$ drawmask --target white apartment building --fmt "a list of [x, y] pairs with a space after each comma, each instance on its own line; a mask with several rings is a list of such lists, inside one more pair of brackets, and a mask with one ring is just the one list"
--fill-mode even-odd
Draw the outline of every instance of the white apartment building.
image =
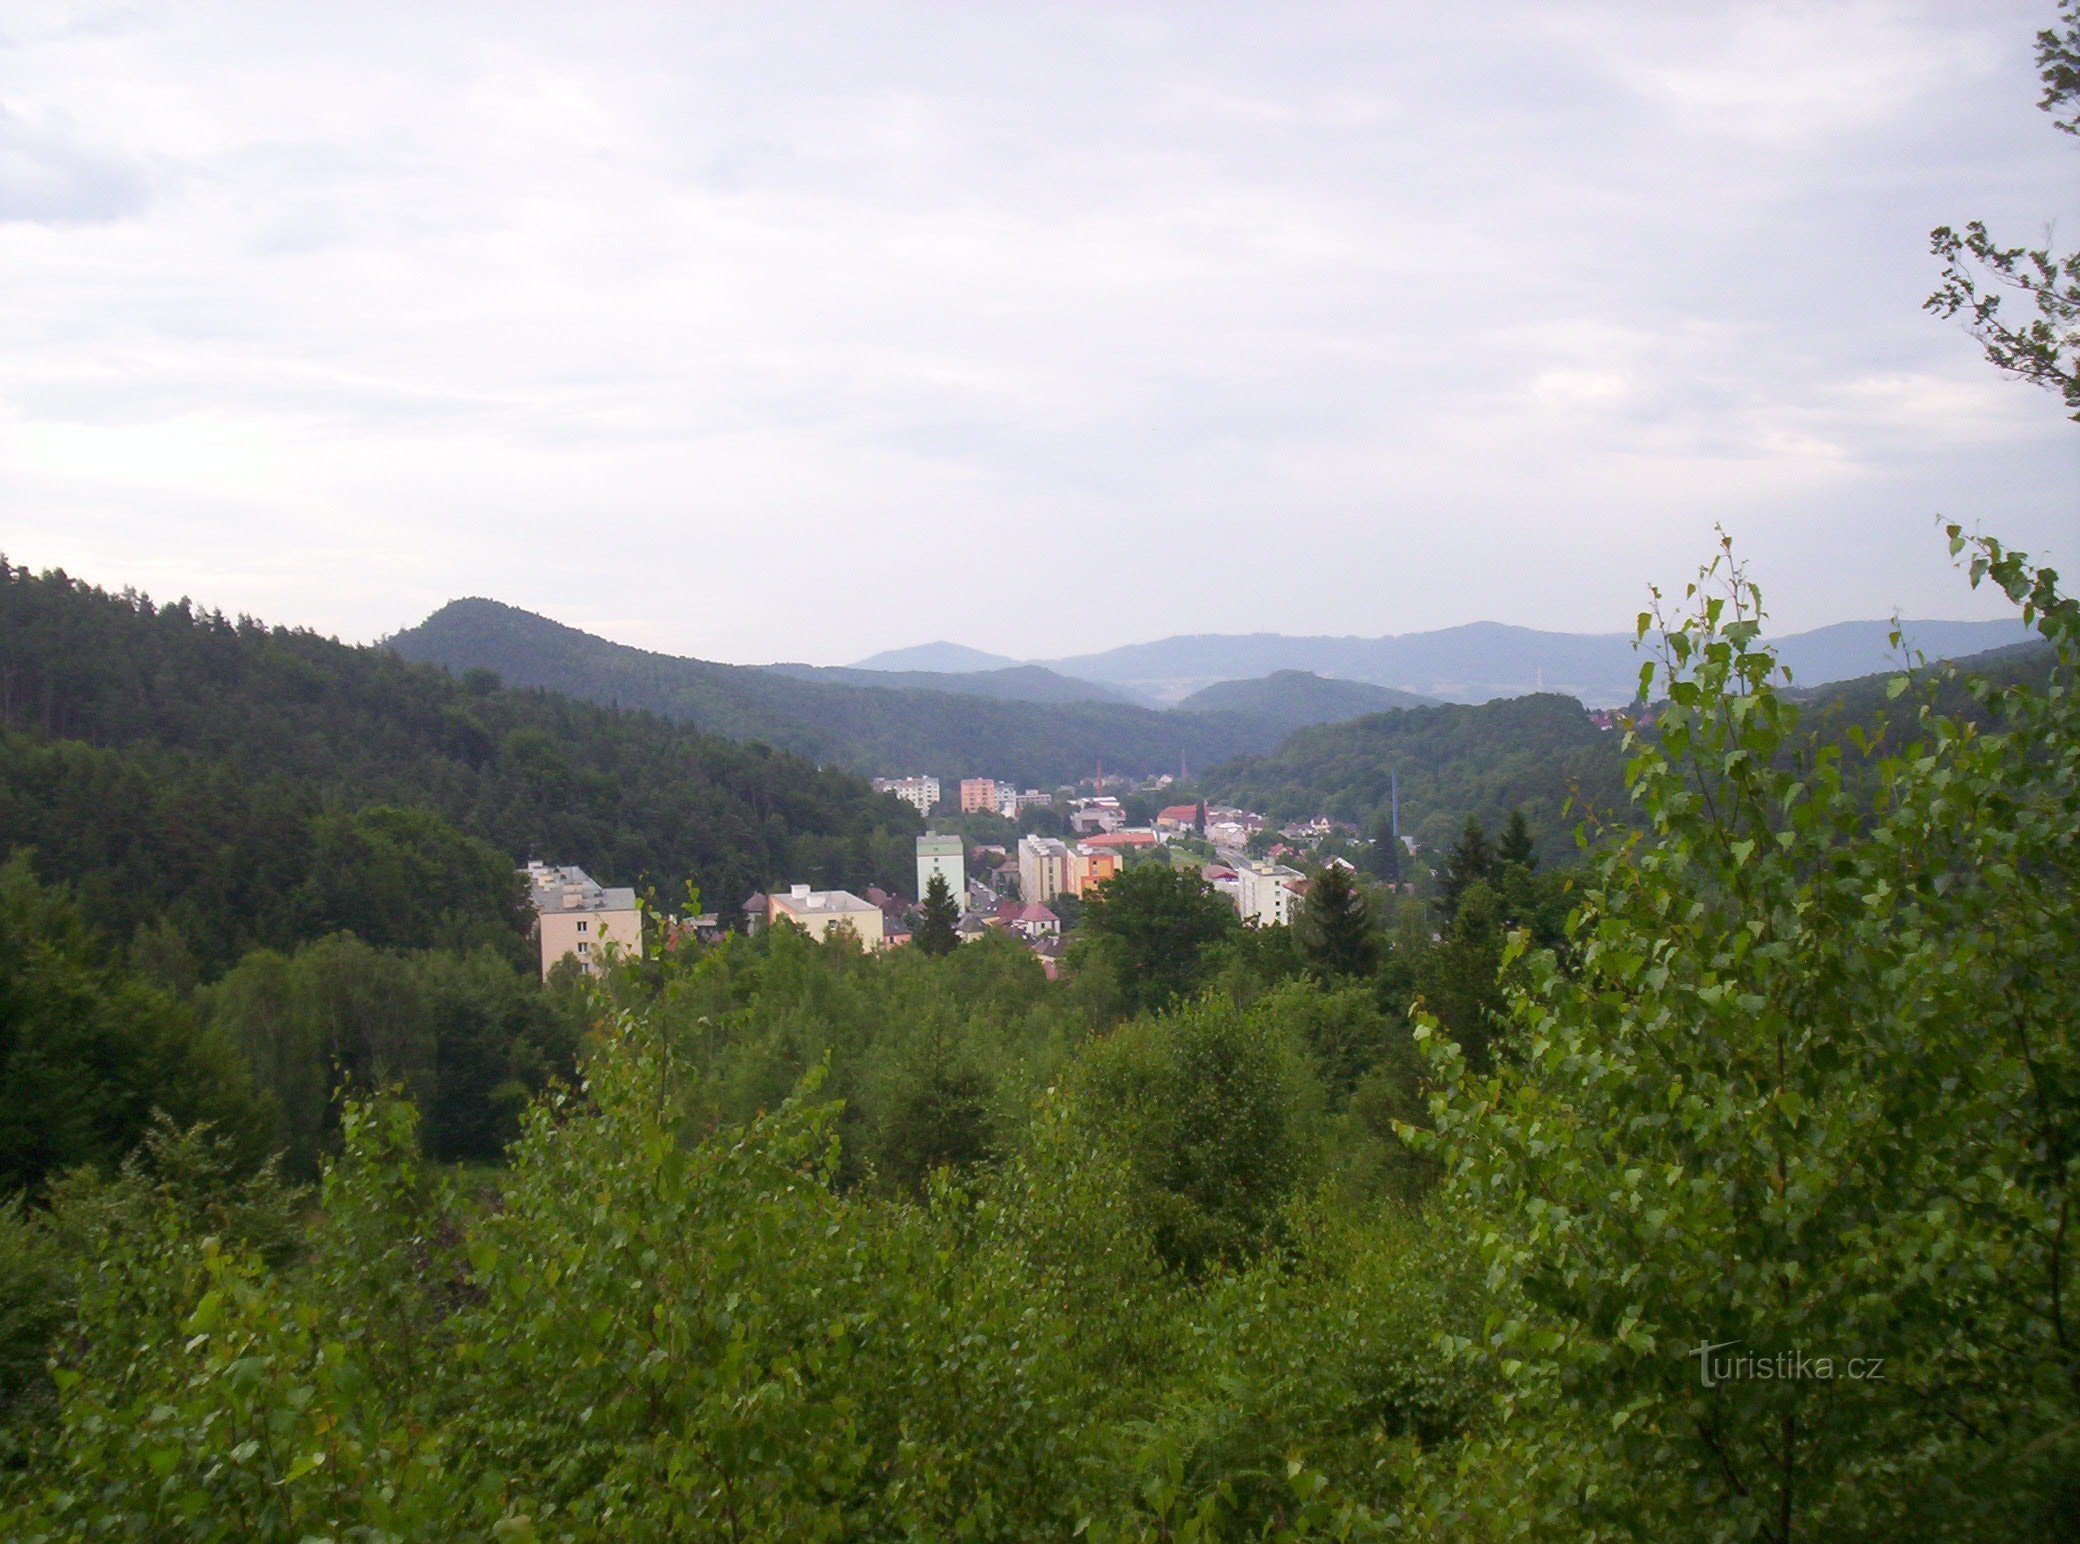
[[941, 789], [938, 778], [926, 776], [911, 776], [899, 778], [874, 778], [871, 784], [877, 792], [892, 793], [909, 803], [924, 815], [928, 815], [940, 801]]
[[1021, 899], [1027, 903], [1044, 905], [1058, 894], [1071, 888], [1071, 854], [1066, 844], [1056, 838], [1028, 835], [1021, 839], [1018, 850]]
[[1301, 895], [1305, 877], [1299, 871], [1284, 865], [1261, 860], [1244, 863], [1237, 871], [1237, 906], [1244, 921], [1265, 927], [1289, 924]]
[[916, 837], [917, 900], [924, 901], [932, 877], [936, 874], [945, 880], [949, 893], [957, 905], [963, 904], [966, 891], [965, 848], [964, 839], [958, 835], [928, 835]]
[[640, 959], [643, 949], [640, 916], [632, 888], [603, 888], [577, 866], [553, 866], [532, 860], [521, 873], [527, 878], [536, 919], [542, 977], [546, 980], [554, 966], [565, 957], [574, 958], [582, 971], [593, 974], [611, 953]]

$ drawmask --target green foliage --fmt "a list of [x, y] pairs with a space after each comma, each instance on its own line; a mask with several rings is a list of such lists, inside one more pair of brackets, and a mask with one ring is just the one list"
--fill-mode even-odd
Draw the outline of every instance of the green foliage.
[[570, 1072], [583, 1023], [584, 1001], [569, 989], [546, 992], [488, 948], [471, 955], [376, 949], [349, 933], [306, 944], [292, 955], [256, 951], [198, 998], [205, 1019], [245, 1053], [277, 1116], [276, 1140], [299, 1171], [312, 1173], [334, 1127], [333, 1097], [341, 1083], [364, 1089], [400, 1083], [428, 1115], [428, 1146], [443, 1162], [492, 1160], [514, 1133], [525, 1101], [551, 1078]]
[[[1594, 1526], [1698, 1537], [2054, 1537], [2074, 1500], [2076, 1391], [2067, 1221], [2080, 1168], [2079, 1023], [2080, 726], [2072, 683], [2080, 655], [2080, 609], [2017, 555], [1952, 531], [1953, 546], [2018, 602], [2060, 653], [2046, 690], [1981, 687], [1984, 729], [1923, 704], [1867, 753], [1805, 738], [1760, 637], [1759, 597], [1736, 568], [1663, 635], [1670, 696], [1655, 739], [1628, 735], [1629, 779], [1646, 827], [1598, 862], [1570, 928], [1574, 964], [1516, 942], [1508, 992], [1517, 1048], [1484, 1074], [1445, 1042], [1435, 1062], [1450, 1091], [1435, 1107], [1455, 1191], [1485, 1212], [1484, 1251], [1514, 1305], [1498, 1333], [1527, 1420], [1558, 1410], [1549, 1463], [1570, 1467]], [[1833, 1376], [1701, 1378], [1699, 1349], [1826, 1360]]]
[[525, 946], [523, 884], [511, 861], [488, 844], [464, 835], [429, 810], [374, 806], [351, 812], [329, 811], [311, 821], [313, 852], [298, 901], [304, 932], [349, 931], [376, 947], [467, 950], [484, 945], [505, 951], [516, 963], [527, 963], [532, 952]]
[[1261, 1006], [1246, 1011], [1210, 997], [1156, 1018], [1135, 1019], [1094, 1044], [1078, 1064], [1070, 1089], [1072, 1118], [1126, 1164], [1134, 1205], [1162, 1261], [1189, 1274], [1201, 1274], [1217, 1263], [1245, 1260], [1277, 1239], [1282, 1206], [1312, 1160], [1304, 1116], [1312, 1092], [1305, 1087], [1309, 1074], [1274, 1009]]
[[262, 1157], [267, 1113], [235, 1051], [166, 991], [125, 973], [89, 929], [69, 895], [37, 885], [23, 856], [0, 866], [0, 1192], [33, 1185], [73, 1164], [114, 1162], [140, 1137], [157, 1109], [183, 1121], [212, 1120], [237, 1142], [249, 1165]]
[[1293, 927], [1307, 963], [1328, 978], [1369, 976], [1379, 964], [1369, 904], [1350, 869], [1334, 864], [1324, 867], [1312, 880]]
[[1084, 916], [1076, 937], [1078, 954], [1099, 961], [1116, 979], [1126, 1013], [1159, 1009], [1199, 990], [1210, 977], [1220, 945], [1240, 930], [1235, 909], [1194, 871], [1174, 870], [1163, 864], [1126, 868], [1084, 895]]

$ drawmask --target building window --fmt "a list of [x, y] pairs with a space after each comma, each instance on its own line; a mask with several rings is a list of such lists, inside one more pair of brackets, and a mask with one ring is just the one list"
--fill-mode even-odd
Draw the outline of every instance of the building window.
[[580, 919], [576, 925], [576, 930], [580, 933], [586, 933], [589, 929], [589, 921]]
[[585, 955], [589, 953], [589, 942], [581, 941], [576, 945], [577, 951], [580, 955]]

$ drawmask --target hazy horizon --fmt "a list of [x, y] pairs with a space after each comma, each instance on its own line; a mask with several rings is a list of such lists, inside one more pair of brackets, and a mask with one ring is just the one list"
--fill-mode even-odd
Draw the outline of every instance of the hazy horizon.
[[838, 664], [942, 639], [1021, 659], [1055, 659], [1184, 633], [1391, 636], [1487, 621], [1557, 632], [1624, 632], [1652, 583], [1679, 590], [1727, 527], [1787, 632], [1898, 615], [1965, 620], [2011, 614], [1947, 564], [1938, 514], [2071, 568], [2080, 519], [2080, 446], [2054, 397], [1996, 375], [1967, 334], [1919, 310], [1937, 275], [1927, 230], [1980, 217], [2014, 243], [2074, 212], [2073, 146], [2039, 112], [2031, 43], [2048, 3], [1657, 6], [1613, 0], [1575, 7], [921, 6], [645, 7], [22, 5], [0, 27], [0, 510], [0, 548], [15, 562], [367, 642], [412, 626], [452, 597], [482, 594], [640, 648], [722, 661]]

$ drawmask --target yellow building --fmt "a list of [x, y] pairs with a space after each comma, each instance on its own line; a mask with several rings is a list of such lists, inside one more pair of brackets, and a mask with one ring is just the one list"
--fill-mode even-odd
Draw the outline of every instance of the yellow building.
[[1121, 853], [1115, 848], [1078, 844], [1069, 854], [1065, 889], [1080, 897], [1118, 872], [1121, 864]]
[[883, 914], [879, 907], [844, 890], [818, 891], [799, 883], [785, 893], [775, 892], [769, 896], [768, 926], [789, 921], [820, 942], [838, 928], [848, 928], [866, 950], [877, 951], [886, 945]]
[[532, 905], [536, 913], [541, 973], [545, 981], [558, 961], [573, 957], [582, 971], [594, 974], [611, 953], [639, 959], [643, 953], [641, 921], [633, 889], [601, 887], [580, 868], [531, 862], [522, 872], [528, 881]]

